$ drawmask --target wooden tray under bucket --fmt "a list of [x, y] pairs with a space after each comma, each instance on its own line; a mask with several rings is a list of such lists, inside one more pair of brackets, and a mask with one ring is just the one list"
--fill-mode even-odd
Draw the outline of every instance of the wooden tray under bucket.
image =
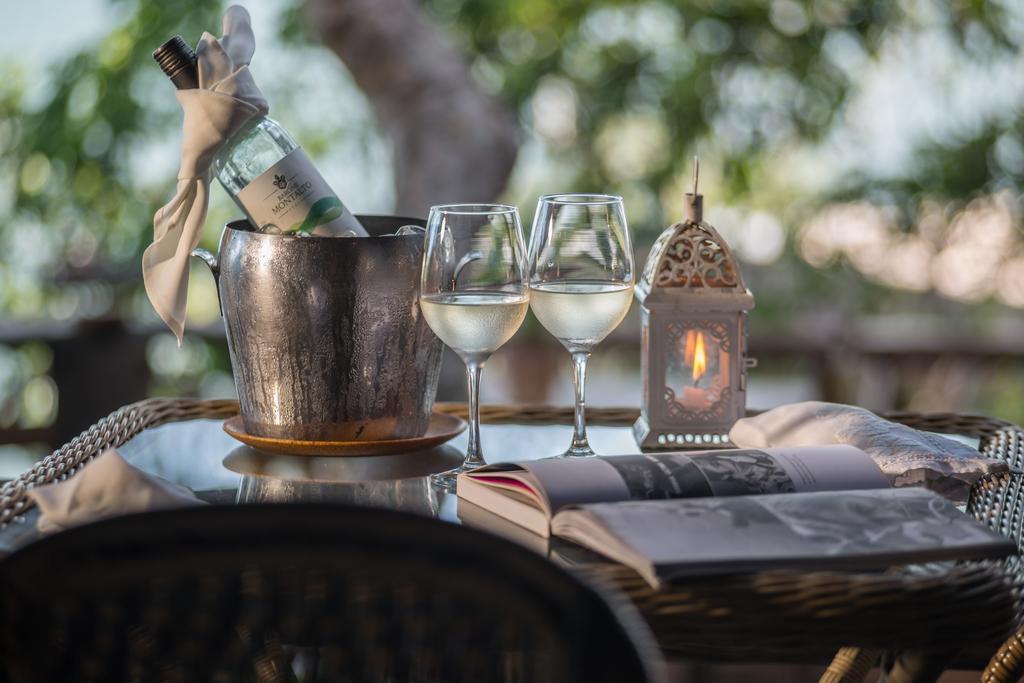
[[318, 441], [272, 438], [253, 435], [247, 433], [240, 415], [227, 419], [223, 424], [224, 431], [235, 439], [258, 450], [276, 454], [295, 455], [366, 456], [406, 453], [431, 448], [446, 442], [463, 432], [468, 424], [460, 418], [446, 413], [433, 412], [427, 431], [422, 436], [416, 437], [380, 440], [346, 441]]

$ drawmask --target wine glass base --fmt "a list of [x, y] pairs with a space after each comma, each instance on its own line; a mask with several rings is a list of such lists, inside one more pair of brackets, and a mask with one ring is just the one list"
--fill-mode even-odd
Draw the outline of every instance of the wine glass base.
[[555, 457], [566, 458], [589, 457], [595, 457], [597, 454], [589, 446], [572, 446], [564, 452]]
[[486, 463], [472, 463], [464, 462], [456, 468], [442, 472], [433, 474], [429, 477], [431, 485], [436, 489], [450, 493], [455, 491], [458, 474], [471, 471], [483, 466]]

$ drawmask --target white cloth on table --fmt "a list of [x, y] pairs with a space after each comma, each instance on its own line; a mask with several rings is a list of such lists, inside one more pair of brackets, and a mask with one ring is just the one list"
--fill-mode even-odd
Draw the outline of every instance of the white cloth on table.
[[143, 511], [203, 504], [188, 488], [148, 474], [130, 464], [114, 449], [108, 449], [89, 462], [79, 471], [64, 481], [30, 489], [27, 494], [36, 504], [40, 511], [37, 527], [40, 533], [50, 533], [109, 517]]
[[223, 19], [223, 35], [219, 40], [205, 32], [196, 47], [199, 88], [176, 91], [176, 96], [184, 111], [183, 137], [176, 195], [154, 215], [154, 241], [144, 252], [142, 266], [146, 292], [155, 310], [176, 336], [180, 345], [184, 329], [190, 253], [198, 245], [208, 208], [211, 164], [216, 153], [225, 141], [253, 117], [268, 112], [268, 105], [247, 68], [256, 47], [248, 13], [241, 6], [228, 7]]
[[730, 439], [735, 445], [745, 448], [785, 447], [833, 444], [847, 444], [859, 448], [870, 456], [895, 486], [923, 486], [956, 501], [966, 501], [971, 485], [986, 474], [1008, 471], [1008, 465], [1003, 461], [983, 457], [977, 450], [954, 440], [892, 422], [862, 408], [846, 405], [812, 401], [780, 406], [756, 416], [739, 420], [730, 431]]

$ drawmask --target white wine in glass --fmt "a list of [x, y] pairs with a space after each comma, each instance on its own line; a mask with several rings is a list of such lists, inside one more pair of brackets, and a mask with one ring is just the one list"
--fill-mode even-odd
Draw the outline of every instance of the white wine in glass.
[[427, 323], [438, 337], [461, 357], [466, 366], [469, 403], [469, 435], [466, 456], [460, 467], [432, 477], [435, 484], [447, 489], [452, 488], [459, 473], [485, 464], [480, 444], [479, 425], [479, 385], [482, 369], [490, 355], [510, 339], [522, 323], [529, 305], [529, 290], [526, 280], [526, 259], [519, 213], [515, 207], [504, 205], [451, 204], [432, 207], [427, 223], [420, 287], [420, 308]]
[[571, 445], [563, 457], [594, 456], [587, 438], [585, 420], [585, 378], [587, 361], [593, 348], [621, 323], [629, 310], [634, 284], [632, 248], [621, 197], [608, 195], [561, 194], [540, 197], [531, 235], [529, 265], [530, 305], [539, 321], [572, 354], [575, 397], [574, 433]]
[[589, 351], [621, 323], [630, 307], [634, 286], [630, 283], [594, 281], [556, 281], [538, 283], [531, 288], [531, 308], [542, 325], [571, 352], [578, 351]]
[[420, 299], [421, 308], [428, 324], [437, 336], [464, 360], [471, 359], [484, 360], [511, 338], [524, 320], [530, 299], [522, 294], [498, 292], [465, 292], [430, 295]]

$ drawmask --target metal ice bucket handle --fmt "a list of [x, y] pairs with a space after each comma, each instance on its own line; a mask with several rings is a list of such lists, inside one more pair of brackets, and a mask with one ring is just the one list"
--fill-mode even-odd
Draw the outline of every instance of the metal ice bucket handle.
[[215, 284], [219, 287], [219, 279], [220, 273], [218, 259], [216, 255], [204, 248], [199, 247], [191, 251], [191, 256], [201, 259], [209, 268], [214, 278]]

